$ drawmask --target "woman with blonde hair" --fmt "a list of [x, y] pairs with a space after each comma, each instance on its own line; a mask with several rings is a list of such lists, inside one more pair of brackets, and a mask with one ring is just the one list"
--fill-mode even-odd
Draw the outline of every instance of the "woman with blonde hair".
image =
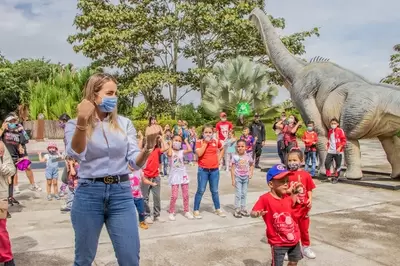
[[147, 127], [145, 135], [146, 145], [142, 150], [138, 147], [135, 128], [130, 120], [117, 114], [117, 82], [113, 77], [102, 73], [92, 75], [85, 86], [83, 94], [84, 98], [77, 108], [77, 118], [68, 121], [65, 128], [66, 148], [67, 155], [77, 159], [80, 163], [80, 168], [78, 172], [78, 183], [71, 211], [71, 219], [75, 234], [75, 260], [74, 265], [85, 266], [91, 265], [95, 258], [100, 234], [104, 224], [105, 224], [113, 245], [119, 266], [134, 266], [139, 265], [139, 255], [140, 245], [135, 206], [130, 187], [128, 165], [134, 169], [139, 169], [144, 165], [156, 142], [159, 128], [152, 126]]
[[[7, 213], [8, 205], [8, 201], [0, 196], [0, 263], [4, 263], [5, 266], [15, 266], [12, 253], [10, 240], [6, 225], [8, 212]], [[11, 157], [8, 151], [4, 146], [4, 143], [0, 141], [0, 189], [6, 188], [11, 181], [11, 177], [15, 174], [16, 170], [15, 166]]]

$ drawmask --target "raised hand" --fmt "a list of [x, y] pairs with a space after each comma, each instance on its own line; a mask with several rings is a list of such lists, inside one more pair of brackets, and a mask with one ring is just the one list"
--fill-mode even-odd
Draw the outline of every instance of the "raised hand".
[[154, 148], [157, 143], [160, 131], [159, 130], [159, 126], [157, 125], [147, 126], [145, 133], [146, 146], [146, 150], [147, 148], [149, 150]]
[[2, 130], [6, 130], [8, 127], [8, 122], [3, 122], [2, 127], [1, 126]]
[[78, 104], [77, 109], [77, 117], [86, 121], [89, 119], [89, 118], [93, 113], [95, 109], [95, 107], [93, 103], [85, 99], [84, 99]]

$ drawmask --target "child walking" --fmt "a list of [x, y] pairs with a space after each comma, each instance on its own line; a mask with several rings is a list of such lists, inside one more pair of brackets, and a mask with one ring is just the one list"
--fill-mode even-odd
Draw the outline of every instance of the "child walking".
[[210, 184], [210, 189], [215, 210], [215, 214], [221, 217], [226, 217], [226, 215], [220, 208], [219, 194], [218, 190], [220, 174], [219, 169], [219, 163], [224, 154], [224, 149], [220, 140], [213, 138], [213, 127], [209, 125], [204, 125], [201, 138], [196, 143], [196, 153], [198, 156], [198, 176], [197, 174], [198, 185], [194, 202], [194, 212], [193, 214], [196, 219], [201, 219], [202, 217], [199, 212], [201, 200], [207, 186], [208, 181]]
[[272, 166], [267, 174], [267, 182], [271, 192], [262, 195], [255, 204], [250, 215], [254, 218], [262, 216], [267, 228], [266, 233], [268, 241], [271, 247], [272, 255], [272, 266], [283, 266], [285, 255], [287, 252], [289, 261], [287, 265], [296, 266], [302, 258], [301, 248], [299, 243], [300, 237], [298, 226], [292, 214], [292, 207], [296, 200], [296, 191], [298, 184], [294, 183], [288, 188], [288, 176], [290, 173], [284, 165], [280, 164]]
[[171, 185], [171, 196], [169, 212], [169, 220], [174, 221], [176, 220], [175, 215], [175, 209], [176, 201], [178, 197], [179, 186], [181, 186], [182, 192], [183, 201], [184, 215], [187, 219], [194, 219], [193, 215], [189, 210], [189, 178], [187, 174], [186, 169], [184, 162], [184, 155], [187, 154], [192, 153], [192, 149], [186, 138], [185, 142], [187, 149], [185, 150], [182, 149], [182, 143], [183, 141], [182, 136], [175, 135], [172, 140], [172, 144], [169, 148], [168, 153], [170, 164], [169, 185]]
[[243, 140], [237, 140], [237, 154], [234, 155], [232, 159], [232, 165], [231, 172], [232, 184], [235, 188], [235, 208], [234, 217], [238, 218], [242, 218], [242, 216], [248, 217], [249, 215], [246, 208], [247, 192], [249, 180], [253, 177], [254, 163], [253, 158], [246, 153], [246, 142]]
[[[155, 147], [149, 156], [145, 167], [143, 171], [144, 178], [150, 183], [144, 182], [141, 183], [141, 189], [144, 199], [146, 216], [145, 220], [146, 224], [153, 224], [154, 221], [165, 222], [160, 216], [161, 208], [161, 200], [160, 196], [161, 188], [161, 180], [159, 174], [160, 161], [160, 157], [163, 152], [167, 151], [168, 147], [165, 142], [163, 136], [160, 136]], [[150, 191], [152, 193], [153, 199], [153, 216], [151, 216], [151, 212], [149, 202]]]
[[243, 129], [243, 133], [240, 139], [245, 141], [246, 145], [246, 153], [253, 157], [253, 147], [255, 143], [255, 139], [254, 137], [250, 135], [250, 131], [248, 127], [244, 127]]
[[316, 145], [318, 140], [318, 136], [316, 132], [314, 130], [314, 122], [310, 120], [307, 124], [307, 130], [304, 134], [302, 138], [303, 143], [304, 141], [305, 147], [305, 169], [307, 172], [311, 168], [310, 172], [311, 176], [315, 176], [316, 164], [316, 157], [317, 147]]
[[287, 166], [290, 172], [289, 179], [290, 185], [296, 183], [298, 184], [297, 195], [297, 200], [294, 206], [293, 213], [294, 218], [297, 223], [299, 227], [302, 250], [303, 255], [310, 259], [315, 259], [316, 255], [315, 254], [310, 247], [310, 242], [309, 229], [310, 223], [309, 212], [312, 206], [312, 192], [316, 187], [311, 176], [307, 171], [300, 169], [300, 166], [303, 160], [303, 154], [300, 149], [293, 149], [288, 153], [287, 162]]
[[53, 196], [51, 193], [51, 187], [53, 186], [54, 197], [56, 200], [60, 200], [60, 197], [58, 193], [58, 176], [59, 178], [58, 170], [59, 162], [58, 164], [58, 159], [62, 157], [60, 153], [58, 151], [57, 145], [54, 143], [49, 143], [47, 149], [48, 153], [43, 156], [41, 152], [38, 153], [40, 162], [46, 162], [46, 166], [45, 175], [47, 182], [47, 198], [50, 202], [51, 201]]
[[227, 147], [227, 149], [224, 156], [225, 160], [226, 172], [230, 171], [232, 157], [236, 152], [236, 145], [237, 139], [235, 138], [233, 130], [232, 130], [230, 131], [229, 131], [227, 139], [225, 141], [225, 147]]
[[67, 196], [65, 200], [65, 205], [61, 208], [61, 212], [70, 212], [71, 210], [75, 195], [75, 188], [77, 187], [78, 177], [79, 163], [75, 159], [71, 157], [67, 157], [66, 160], [67, 182], [67, 186], [66, 190], [67, 192]]
[[[342, 153], [346, 144], [346, 137], [344, 131], [339, 127], [339, 122], [336, 118], [332, 118], [330, 122], [330, 128], [328, 132], [328, 137], [327, 150], [328, 152], [325, 161], [326, 175], [328, 178], [331, 177], [331, 183], [337, 183], [339, 178], [341, 168], [342, 160]], [[331, 168], [333, 160], [335, 163], [335, 168], [333, 172], [331, 172]]]

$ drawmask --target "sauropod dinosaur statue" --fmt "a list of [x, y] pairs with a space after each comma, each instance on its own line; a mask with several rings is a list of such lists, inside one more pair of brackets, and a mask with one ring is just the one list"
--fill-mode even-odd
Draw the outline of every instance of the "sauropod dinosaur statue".
[[400, 87], [383, 84], [375, 84], [355, 73], [329, 61], [319, 60], [307, 62], [297, 58], [285, 48], [267, 15], [261, 9], [257, 8], [251, 12], [250, 19], [258, 29], [265, 45], [268, 56], [285, 82], [285, 87], [289, 90], [292, 101], [305, 121], [313, 120], [319, 137], [318, 147], [320, 158], [320, 173], [325, 174], [324, 162], [326, 157], [327, 129], [332, 118], [337, 118], [348, 139], [345, 151], [345, 159], [347, 166], [347, 170], [345, 174], [348, 179], [361, 179], [363, 175], [361, 168], [361, 157], [359, 139], [378, 138], [382, 145], [392, 169], [391, 178], [400, 178], [400, 138], [396, 136], [400, 128]]

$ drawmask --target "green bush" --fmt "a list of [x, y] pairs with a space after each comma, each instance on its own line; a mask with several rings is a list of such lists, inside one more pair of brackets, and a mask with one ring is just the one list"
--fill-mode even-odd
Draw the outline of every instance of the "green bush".
[[[143, 135], [148, 124], [148, 120], [132, 120], [133, 124], [135, 127], [137, 131], [137, 132], [142, 131]], [[163, 127], [164, 129], [165, 125], [170, 125], [171, 129], [176, 123], [177, 125], [177, 121], [172, 119], [157, 119], [158, 124]]]

